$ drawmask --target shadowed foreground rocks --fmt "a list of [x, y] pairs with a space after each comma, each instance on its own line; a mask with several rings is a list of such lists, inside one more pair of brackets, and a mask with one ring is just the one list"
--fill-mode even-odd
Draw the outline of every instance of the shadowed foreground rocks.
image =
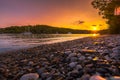
[[4, 53], [0, 55], [0, 79], [3, 80], [120, 80], [120, 35], [108, 35], [110, 36], [105, 36], [91, 37], [87, 38], [79, 39], [72, 41], [47, 45], [42, 45], [38, 47], [33, 48], [24, 50], [22, 50], [11, 52]]

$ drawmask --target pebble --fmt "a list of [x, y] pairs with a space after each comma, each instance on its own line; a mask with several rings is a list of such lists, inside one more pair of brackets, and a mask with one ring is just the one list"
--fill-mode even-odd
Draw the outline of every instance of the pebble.
[[22, 80], [38, 80], [39, 76], [37, 73], [28, 73], [30, 74], [25, 74], [19, 79]]
[[94, 75], [90, 77], [90, 80], [108, 80], [98, 75]]
[[68, 57], [70, 57], [68, 58], [74, 57], [78, 54], [75, 53], [71, 53], [71, 55], [70, 53]]
[[82, 69], [82, 66], [81, 65], [77, 65], [76, 68], [77, 70]]
[[71, 62], [69, 65], [70, 68], [72, 68], [76, 67], [77, 63], [78, 62]]
[[[28, 80], [32, 79], [37, 80], [81, 80], [111, 80], [109, 79], [116, 80], [120, 80], [120, 76], [119, 78], [120, 72], [120, 44], [120, 36], [109, 35], [108, 37], [103, 36], [95, 38], [88, 38], [67, 42], [64, 43], [66, 44], [60, 43], [59, 43], [48, 45], [44, 45], [33, 49], [25, 50], [21, 51], [19, 55], [17, 51], [16, 54], [12, 53], [13, 54], [8, 54], [1, 56], [0, 61], [0, 79], [3, 80]], [[27, 53], [33, 53], [31, 54], [25, 54]], [[16, 56], [16, 57], [14, 56], [15, 54]], [[39, 77], [40, 75], [40, 79]]]
[[86, 57], [84, 56], [80, 56], [78, 59], [82, 61], [85, 60]]
[[81, 77], [82, 78], [78, 80], [89, 80], [90, 79], [90, 75], [89, 74], [85, 74]]

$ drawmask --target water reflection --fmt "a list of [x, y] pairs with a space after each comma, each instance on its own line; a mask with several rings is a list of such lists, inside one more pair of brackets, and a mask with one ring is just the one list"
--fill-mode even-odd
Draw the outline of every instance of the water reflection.
[[94, 32], [93, 37], [99, 36], [99, 34], [95, 33]]
[[76, 39], [90, 36], [93, 36], [93, 34], [39, 34], [29, 35], [15, 34], [16, 35], [10, 34], [0, 34], [0, 52], [9, 50], [18, 49], [32, 47], [37, 46], [43, 44], [50, 44], [54, 43], [67, 41]]

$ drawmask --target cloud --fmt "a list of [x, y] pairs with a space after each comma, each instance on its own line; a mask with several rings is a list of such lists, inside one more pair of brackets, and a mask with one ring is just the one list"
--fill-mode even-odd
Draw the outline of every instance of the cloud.
[[84, 22], [86, 21], [79, 20], [72, 23], [75, 25], [78, 25], [86, 23]]

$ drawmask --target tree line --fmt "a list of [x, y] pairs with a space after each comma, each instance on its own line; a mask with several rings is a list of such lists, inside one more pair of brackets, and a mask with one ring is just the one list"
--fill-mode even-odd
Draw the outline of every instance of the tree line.
[[70, 33], [77, 34], [88, 34], [92, 32], [88, 30], [77, 30], [66, 28], [62, 28], [54, 27], [46, 25], [37, 25], [31, 26], [33, 25], [28, 25], [26, 26], [13, 26], [4, 28], [0, 28], [0, 33], [19, 33], [30, 32], [34, 34], [57, 34], [55, 33], [64, 34]]

